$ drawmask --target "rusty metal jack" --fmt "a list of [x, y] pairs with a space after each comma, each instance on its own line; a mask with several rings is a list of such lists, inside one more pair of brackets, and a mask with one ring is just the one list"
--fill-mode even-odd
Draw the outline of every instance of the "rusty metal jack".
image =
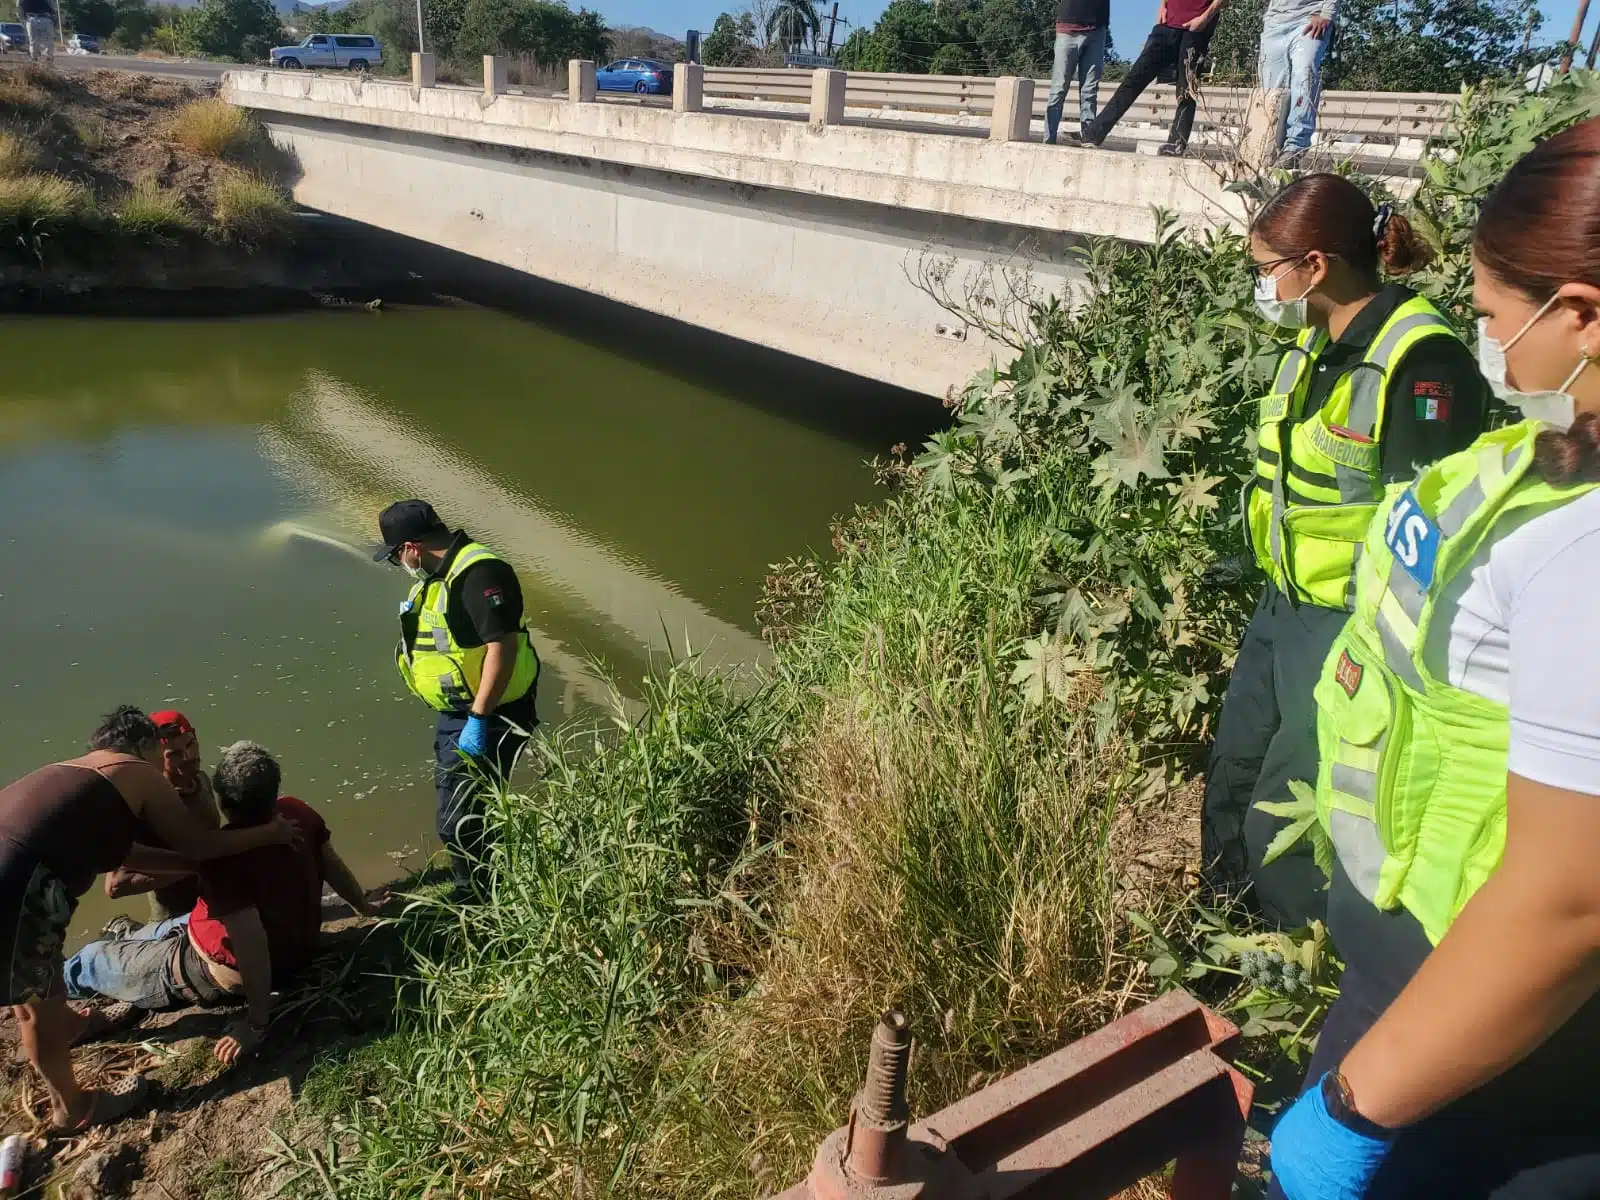
[[912, 1039], [906, 1018], [896, 1010], [885, 1014], [873, 1032], [866, 1083], [852, 1104], [849, 1123], [823, 1140], [807, 1180], [784, 1193], [778, 1200], [1006, 1200], [1070, 1196], [1080, 1200], [1108, 1197], [1173, 1162], [1172, 1200], [1225, 1200], [1230, 1194], [1254, 1087], [1226, 1060], [1238, 1040], [1238, 1029], [1178, 990], [917, 1123], [910, 1125], [905, 1091]]

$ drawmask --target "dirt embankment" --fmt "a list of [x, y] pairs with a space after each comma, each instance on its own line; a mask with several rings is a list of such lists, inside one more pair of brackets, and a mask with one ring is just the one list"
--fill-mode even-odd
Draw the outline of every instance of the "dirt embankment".
[[117, 297], [140, 295], [134, 311], [149, 312], [152, 292], [156, 310], [193, 308], [200, 296], [200, 311], [216, 311], [215, 293], [236, 292], [242, 308], [271, 306], [276, 294], [358, 290], [371, 281], [371, 268], [330, 249], [328, 232], [297, 214], [289, 195], [297, 165], [274, 145], [253, 117], [216, 99], [214, 85], [108, 71], [63, 73], [48, 68], [0, 66], [0, 308], [118, 309]]
[[214, 1043], [243, 1008], [187, 1009], [149, 1015], [141, 1027], [73, 1051], [80, 1083], [91, 1086], [139, 1071], [151, 1081], [150, 1101], [138, 1112], [120, 1123], [71, 1138], [49, 1137], [45, 1123], [48, 1112], [42, 1085], [21, 1056], [9, 1009], [0, 1018], [0, 1040], [9, 1050], [0, 1064], [0, 1134], [22, 1132], [32, 1139], [26, 1174], [30, 1194], [74, 1200], [126, 1197], [136, 1200], [249, 1200], [275, 1196], [293, 1171], [284, 1172], [283, 1146], [322, 1135], [297, 1121], [290, 1107], [313, 1064], [323, 1055], [346, 1053], [392, 1027], [395, 997], [393, 976], [403, 957], [394, 927], [351, 916], [348, 908], [329, 898], [321, 957], [296, 985], [279, 996], [267, 1039], [255, 1053], [226, 1069], [213, 1056]]

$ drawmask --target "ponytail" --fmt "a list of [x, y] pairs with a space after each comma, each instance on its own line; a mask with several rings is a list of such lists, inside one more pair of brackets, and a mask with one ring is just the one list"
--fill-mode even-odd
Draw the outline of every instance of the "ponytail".
[[1583, 483], [1600, 482], [1600, 414], [1589, 412], [1578, 416], [1568, 431], [1546, 430], [1538, 434], [1535, 443], [1535, 468], [1547, 484], [1559, 487]]

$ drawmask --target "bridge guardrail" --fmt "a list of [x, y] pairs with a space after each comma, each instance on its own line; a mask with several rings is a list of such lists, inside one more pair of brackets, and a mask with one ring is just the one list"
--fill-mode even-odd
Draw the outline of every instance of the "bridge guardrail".
[[[1317, 128], [1327, 136], [1365, 140], [1427, 139], [1444, 131], [1457, 97], [1432, 93], [1326, 92], [1322, 97]], [[983, 77], [847, 72], [845, 96], [846, 106], [981, 117], [993, 115], [996, 79]], [[812, 79], [809, 72], [766, 68], [705, 68], [703, 88], [706, 99], [729, 99], [806, 104], [811, 96]], [[1250, 88], [1209, 86], [1203, 88], [1197, 122], [1202, 128], [1241, 128], [1254, 91]], [[1170, 123], [1176, 107], [1175, 89], [1168, 84], [1151, 86], [1129, 110], [1124, 122]], [[1049, 80], [1034, 80], [1032, 117], [1042, 120], [1048, 98]], [[1074, 123], [1077, 106], [1074, 98], [1063, 115], [1067, 125]], [[1102, 83], [1102, 98], [1113, 84]]]

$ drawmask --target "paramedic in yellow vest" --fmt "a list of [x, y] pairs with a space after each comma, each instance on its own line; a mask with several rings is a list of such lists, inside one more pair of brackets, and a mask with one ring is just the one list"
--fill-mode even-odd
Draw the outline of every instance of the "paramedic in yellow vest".
[[411, 498], [391, 505], [378, 516], [382, 545], [376, 557], [404, 569], [416, 581], [401, 608], [397, 666], [408, 687], [438, 713], [435, 741], [438, 835], [449, 853], [459, 901], [467, 901], [483, 893], [484, 874], [476, 868], [491, 847], [484, 820], [483, 790], [507, 777], [536, 723], [535, 700], [538, 660], [525, 624], [522, 592], [514, 568], [460, 530], [451, 531], [427, 502]]
[[1489, 384], [1524, 417], [1394, 489], [1368, 535], [1355, 613], [1330, 654], [1317, 690], [1322, 751], [1317, 808], [1337, 855], [1329, 902], [1330, 932], [1348, 965], [1309, 1066], [1306, 1089], [1273, 1132], [1274, 1194], [1300, 1200], [1411, 1197], [1559, 1199], [1600, 1196], [1600, 596], [1600, 119], [1591, 119], [1544, 142], [1515, 165], [1483, 205], [1473, 250], [1480, 361]]
[[1252, 881], [1254, 902], [1272, 923], [1291, 928], [1323, 913], [1325, 881], [1307, 851], [1287, 855], [1262, 869], [1263, 852], [1285, 821], [1255, 807], [1257, 802], [1290, 801], [1289, 781], [1316, 778], [1316, 748], [1313, 687], [1329, 647], [1347, 617], [1355, 553], [1386, 482], [1410, 478], [1416, 469], [1469, 444], [1483, 426], [1488, 391], [1467, 348], [1438, 311], [1407, 287], [1383, 284], [1379, 266], [1396, 275], [1424, 266], [1431, 254], [1401, 215], [1374, 206], [1352, 182], [1332, 174], [1310, 174], [1293, 181], [1261, 208], [1249, 231], [1259, 311], [1294, 336], [1258, 409], [1259, 454], [1244, 497], [1247, 545], [1267, 581], [1236, 658], [1208, 767], [1202, 824], [1204, 857], [1212, 882], [1229, 889]]

